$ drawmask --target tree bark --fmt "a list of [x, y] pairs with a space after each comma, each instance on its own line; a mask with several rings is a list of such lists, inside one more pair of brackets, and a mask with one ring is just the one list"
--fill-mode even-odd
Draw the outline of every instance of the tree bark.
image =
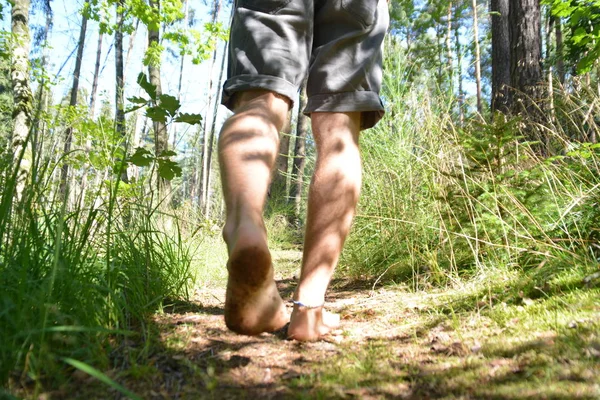
[[491, 8], [492, 14], [491, 18], [492, 40], [492, 86], [491, 107], [492, 113], [496, 111], [504, 113], [508, 113], [511, 107], [511, 102], [512, 94], [510, 90], [511, 80], [511, 62], [509, 18], [509, 0], [491, 0]]
[[[181, 102], [182, 85], [183, 81], [183, 75], [185, 58], [185, 54], [183, 51], [180, 55], [180, 59], [179, 74], [178, 84], [177, 99]], [[188, 28], [189, 13], [189, 9], [188, 0], [184, 0], [184, 13], [183, 28], [186, 29]], [[177, 144], [178, 137], [178, 133], [177, 124], [173, 124], [173, 140], [172, 144], [173, 148], [176, 148]]]
[[295, 223], [300, 220], [304, 179], [304, 173], [306, 162], [306, 138], [310, 122], [308, 117], [302, 113], [307, 103], [306, 86], [305, 81], [300, 94], [300, 98], [297, 121], [296, 137], [295, 142], [292, 170], [292, 181], [290, 193], [290, 200], [294, 201], [295, 219]]
[[14, 105], [12, 118], [13, 124], [11, 143], [14, 163], [17, 169], [15, 194], [17, 199], [21, 199], [31, 167], [32, 159], [31, 144], [28, 140], [31, 124], [31, 118], [33, 106], [33, 95], [30, 87], [29, 68], [30, 35], [28, 27], [30, 0], [15, 0], [12, 5], [11, 18], [11, 27], [14, 44], [12, 51], [11, 76]]
[[452, 42], [452, 9], [453, 5], [450, 1], [448, 5], [447, 20], [447, 32], [446, 37], [447, 59], [447, 65], [448, 75], [450, 82], [450, 87], [451, 93], [453, 90], [453, 65]]
[[513, 103], [517, 112], [525, 111], [532, 117], [539, 113], [538, 101], [542, 99], [541, 92], [542, 73], [541, 52], [541, 16], [539, 0], [510, 0], [511, 50], [511, 78], [512, 86], [516, 91], [515, 96], [517, 97]]
[[555, 22], [556, 57], [556, 69], [560, 83], [564, 86], [565, 80], [565, 74], [566, 76], [564, 61], [564, 45], [563, 41], [562, 28], [560, 18], [558, 18]]
[[[205, 217], [209, 219], [210, 211], [210, 200], [209, 193], [211, 185], [211, 166], [212, 156], [215, 138], [216, 120], [218, 108], [220, 101], [220, 97], [217, 93], [214, 104], [210, 133], [208, 137], [209, 144], [207, 153], [205, 153], [206, 163], [207, 169], [205, 170], [206, 184], [206, 197], [204, 205], [205, 211]], [[220, 87], [222, 86], [226, 60], [227, 56], [227, 47], [228, 43], [226, 40], [223, 46], [223, 52], [220, 71], [218, 81]]]
[[463, 88], [462, 65], [462, 53], [460, 41], [460, 36], [459, 25], [457, 21], [454, 33], [455, 39], [455, 43], [457, 58], [457, 66], [458, 88], [458, 102], [457, 100], [459, 111], [459, 120], [460, 126], [464, 126], [464, 95]]
[[[166, 125], [163, 121], [154, 121], [153, 123], [155, 147], [155, 152], [156, 156], [159, 156], [168, 149], [168, 137]], [[156, 89], [156, 98], [158, 99], [162, 92], [160, 72], [160, 62], [157, 66], [151, 63], [148, 65], [149, 81]], [[157, 185], [156, 188], [160, 199], [160, 196], [170, 192], [170, 181], [163, 178], [157, 173], [156, 181]], [[148, 48], [151, 48], [156, 45], [159, 45], [160, 38], [160, 34], [159, 30], [155, 30], [148, 27]], [[149, 0], [149, 4], [155, 13], [160, 14], [160, 0]], [[163, 203], [168, 205], [168, 202]], [[157, 99], [157, 105], [159, 102]]]
[[[87, 18], [84, 12], [82, 15], [82, 20], [80, 30], [75, 66], [73, 74], [73, 81], [70, 96], [69, 107], [76, 107], [78, 98], [79, 83], [81, 68], [83, 52], [85, 44], [85, 38], [87, 27]], [[61, 171], [60, 191], [63, 196], [67, 195], [67, 182], [70, 168], [67, 157], [66, 159], [65, 157]], [[66, 156], [70, 152], [73, 138], [73, 128], [70, 124], [65, 131], [65, 139], [63, 149], [63, 156]], [[89, 0], [86, 0], [86, 4], [89, 4]]]
[[[211, 133], [209, 129], [209, 125], [205, 123], [204, 128], [204, 139], [202, 151], [202, 158], [203, 164], [201, 172], [201, 180], [202, 184], [201, 189], [201, 203], [204, 208], [208, 210], [208, 177], [210, 173], [209, 157], [209, 149], [212, 145], [212, 140]], [[212, 95], [213, 89], [213, 75], [214, 65], [216, 64], [217, 48], [215, 45], [209, 71], [209, 78], [208, 99], [207, 110], [203, 121], [208, 121], [213, 97]], [[214, 24], [218, 19], [218, 15], [220, 11], [220, 0], [214, 0], [212, 15], [213, 16], [212, 21]]]
[[138, 17], [136, 20], [135, 26], [129, 37], [128, 44], [128, 48], [127, 53], [125, 58], [124, 69], [124, 77], [123, 79], [125, 85], [127, 81], [127, 66], [128, 66], [133, 52], [133, 48], [135, 43], [136, 34], [138, 30], [139, 26], [140, 20]]
[[[115, 99], [115, 127], [117, 134], [121, 137], [123, 150], [122, 154], [123, 159], [126, 155], [126, 132], [124, 108], [124, 82], [123, 59], [123, 39], [124, 7], [124, 0], [118, 0], [116, 4], [116, 14], [115, 45], [115, 62], [116, 76]], [[121, 175], [121, 179], [125, 182], [129, 182], [127, 168], [123, 167]]]
[[90, 96], [90, 108], [89, 112], [90, 118], [94, 119], [95, 113], [95, 107], [97, 99], [97, 95], [99, 75], [101, 60], [102, 48], [104, 32], [99, 32], [96, 55], [96, 59], [95, 63], [93, 79], [92, 88]]
[[473, 23], [474, 35], [475, 57], [475, 66], [476, 82], [477, 110], [480, 115], [483, 113], [482, 103], [481, 84], [481, 68], [480, 53], [478, 25], [478, 21], [477, 0], [472, 0], [473, 10]]
[[534, 152], [542, 156], [546, 155], [548, 151], [548, 136], [543, 133], [538, 126], [547, 124], [547, 104], [543, 91], [542, 45], [541, 26], [541, 13], [539, 0], [510, 0], [510, 10], [509, 14], [511, 33], [511, 85], [514, 91], [511, 112], [515, 114], [521, 114], [524, 118], [524, 127], [525, 139], [534, 143], [532, 147]]

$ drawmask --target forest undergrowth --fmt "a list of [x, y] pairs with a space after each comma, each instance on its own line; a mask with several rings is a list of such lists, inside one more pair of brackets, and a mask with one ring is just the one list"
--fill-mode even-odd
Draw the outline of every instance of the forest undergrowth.
[[[592, 362], [600, 357], [600, 144], [585, 140], [600, 128], [591, 116], [600, 115], [600, 96], [585, 84], [576, 91], [558, 88], [547, 125], [532, 124], [524, 118], [496, 115], [488, 121], [477, 115], [458, 125], [455, 104], [442, 94], [433, 95], [430, 82], [407, 82], [407, 67], [399, 50], [387, 58], [383, 97], [388, 114], [377, 127], [361, 136], [365, 182], [357, 215], [336, 278], [368, 282], [372, 289], [399, 288], [409, 295], [435, 293], [411, 318], [424, 323], [439, 315], [459, 327], [472, 315], [492, 319], [499, 327], [511, 326], [513, 338], [538, 328], [560, 332], [567, 356]], [[125, 396], [135, 396], [102, 371], [141, 365], [154, 354], [156, 326], [149, 321], [178, 300], [189, 301], [196, 290], [223, 285], [224, 271], [219, 219], [206, 220], [186, 204], [175, 210], [150, 202], [143, 178], [137, 185], [120, 183], [118, 168], [79, 201], [68, 203], [68, 191], [60, 191], [57, 182], [62, 160], [34, 158], [32, 174], [23, 194], [16, 197], [17, 172], [5, 156], [0, 169], [0, 381], [8, 397], [18, 392], [30, 396], [65, 385], [72, 385], [76, 370], [88, 374]], [[291, 388], [306, 396], [336, 397], [338, 387], [378, 385], [375, 358], [386, 357], [378, 341], [364, 347], [347, 349], [335, 359], [336, 373], [317, 366], [313, 373], [292, 381]], [[266, 218], [274, 249], [298, 249], [299, 228], [288, 226], [288, 212], [272, 206]], [[134, 353], [123, 350], [131, 340], [141, 344]], [[352, 358], [373, 363], [352, 369]], [[418, 376], [412, 378], [436, 386], [435, 380]], [[205, 389], [214, 383], [202, 371]], [[120, 155], [116, 150], [110, 159], [117, 166]], [[371, 304], [372, 315], [380, 315], [377, 304]], [[490, 347], [502, 352], [500, 341]], [[476, 335], [480, 328], [472, 327], [469, 335]], [[474, 381], [465, 378], [465, 388]]]

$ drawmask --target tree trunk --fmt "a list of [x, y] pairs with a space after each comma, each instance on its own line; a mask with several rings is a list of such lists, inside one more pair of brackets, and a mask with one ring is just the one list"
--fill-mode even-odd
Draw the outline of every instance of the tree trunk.
[[[118, 0], [116, 4], [117, 11], [115, 38], [115, 62], [116, 76], [115, 99], [115, 126], [117, 134], [121, 137], [123, 150], [122, 158], [126, 157], [126, 132], [124, 108], [124, 96], [123, 51], [123, 42], [124, 0]], [[123, 166], [121, 174], [121, 179], [125, 182], [129, 182], [126, 166]]]
[[97, 99], [97, 95], [99, 75], [101, 60], [102, 48], [104, 32], [100, 32], [99, 34], [97, 46], [96, 57], [93, 79], [92, 88], [90, 96], [90, 108], [89, 112], [90, 118], [94, 119], [95, 113], [95, 107]]
[[129, 37], [127, 54], [125, 59], [124, 68], [124, 79], [123, 77], [124, 85], [127, 81], [127, 66], [128, 66], [133, 52], [133, 48], [135, 43], [136, 34], [138, 30], [139, 26], [140, 20], [138, 17], [136, 20], [135, 26]]
[[[208, 177], [210, 173], [209, 157], [209, 147], [212, 146], [212, 142], [211, 133], [209, 129], [209, 125], [205, 123], [204, 128], [204, 141], [202, 151], [202, 158], [203, 164], [201, 174], [202, 187], [201, 198], [202, 196], [201, 203], [204, 208], [208, 209], [207, 202], [208, 204]], [[213, 72], [216, 61], [217, 53], [217, 48], [215, 45], [209, 71], [209, 80], [208, 97], [207, 110], [203, 121], [209, 121], [209, 112], [211, 107], [213, 96], [212, 97], [213, 87]], [[218, 15], [220, 11], [220, 0], [214, 0], [213, 7], [213, 17], [212, 22], [215, 23], [218, 19]]]
[[296, 137], [295, 142], [292, 170], [292, 176], [293, 178], [290, 193], [290, 200], [294, 201], [295, 218], [295, 222], [299, 222], [300, 218], [304, 178], [304, 172], [306, 161], [306, 138], [310, 122], [308, 117], [303, 114], [303, 111], [307, 103], [306, 88], [305, 81], [300, 94], [300, 98], [297, 121]]
[[271, 201], [280, 201], [284, 202], [287, 200], [284, 199], [288, 192], [287, 187], [287, 180], [289, 160], [291, 129], [291, 118], [289, 117], [280, 136], [279, 149], [279, 153], [276, 160], [269, 196]]
[[516, 112], [524, 112], [536, 121], [541, 122], [542, 113], [539, 104], [543, 97], [541, 87], [542, 79], [541, 46], [541, 16], [539, 0], [510, 0], [511, 52], [511, 77], [512, 87], [516, 90], [513, 108]]
[[[210, 175], [212, 156], [215, 138], [216, 120], [218, 108], [220, 101], [220, 97], [218, 93], [215, 99], [210, 133], [207, 139], [209, 143], [208, 150], [205, 154], [207, 170], [205, 170], [206, 184], [206, 199], [204, 204], [205, 210], [205, 217], [209, 219], [210, 209], [210, 200], [209, 193], [211, 185], [211, 173]], [[228, 43], [226, 40], [223, 46], [223, 53], [218, 81], [220, 87], [222, 86], [226, 60], [227, 56], [227, 47]]]
[[447, 32], [446, 37], [447, 59], [447, 65], [448, 75], [450, 83], [450, 88], [451, 94], [453, 91], [453, 65], [452, 42], [452, 9], [453, 5], [450, 1], [448, 5], [447, 20]]
[[477, 111], [481, 116], [483, 112], [482, 105], [481, 82], [481, 68], [480, 53], [478, 25], [478, 19], [477, 0], [472, 0], [473, 10], [473, 25], [474, 35], [475, 57], [475, 63], [476, 85], [477, 107]]
[[[155, 152], [156, 156], [159, 156], [168, 149], [168, 136], [165, 122], [159, 121], [154, 121], [153, 123], [155, 147]], [[149, 81], [156, 89], [156, 96], [157, 100], [162, 93], [160, 71], [160, 61], [157, 66], [151, 63], [148, 65]], [[170, 192], [170, 181], [163, 178], [157, 173], [157, 191], [159, 198], [164, 195]], [[148, 30], [148, 48], [150, 49], [154, 46], [159, 46], [160, 36], [159, 30], [151, 29], [149, 25]], [[160, 12], [160, 0], [149, 0], [149, 5], [153, 8], [153, 12], [158, 15]]]
[[458, 100], [459, 116], [459, 120], [460, 126], [464, 126], [464, 97], [463, 88], [462, 65], [462, 53], [460, 41], [460, 36], [459, 25], [457, 21], [454, 32], [455, 38], [455, 43], [457, 58], [457, 66], [458, 88]]
[[511, 107], [511, 100], [512, 94], [510, 90], [511, 80], [511, 54], [509, 20], [509, 0], [491, 0], [491, 8], [492, 14], [491, 18], [492, 40], [492, 86], [491, 107], [492, 113], [496, 111], [507, 113]]
[[[69, 106], [73, 108], [77, 106], [79, 84], [83, 52], [85, 44], [85, 38], [87, 27], [87, 18], [85, 13], [82, 13], [82, 19], [78, 44], [75, 66], [73, 74], [73, 81], [71, 90]], [[67, 188], [67, 182], [69, 174], [69, 167], [68, 159], [63, 157], [63, 165], [61, 170], [60, 191], [66, 202]], [[72, 125], [69, 125], [66, 130], [63, 151], [64, 157], [70, 152], [73, 138], [73, 129]], [[86, 5], [89, 4], [89, 0], [86, 0]]]
[[[185, 54], [183, 51], [180, 55], [180, 59], [179, 74], [178, 84], [177, 99], [181, 102], [181, 97], [183, 77], [184, 66], [185, 58]], [[188, 0], [184, 0], [184, 20], [182, 21], [183, 25], [183, 29], [188, 29], [188, 23], [189, 17]], [[178, 124], [173, 124], [173, 140], [172, 145], [175, 149], [177, 145], [178, 135]]]
[[11, 143], [14, 163], [17, 167], [16, 185], [15, 194], [17, 199], [21, 199], [24, 191], [26, 181], [31, 168], [32, 159], [31, 144], [28, 138], [30, 130], [33, 104], [33, 97], [30, 86], [29, 69], [30, 33], [28, 27], [30, 0], [14, 0], [11, 15], [11, 26], [14, 43], [12, 54], [11, 77], [14, 103], [13, 114], [13, 126], [11, 138]]
[[562, 28], [560, 18], [558, 18], [555, 22], [556, 57], [556, 69], [560, 83], [564, 86], [565, 80], [565, 74], [566, 76], [564, 61], [564, 45], [563, 41]]

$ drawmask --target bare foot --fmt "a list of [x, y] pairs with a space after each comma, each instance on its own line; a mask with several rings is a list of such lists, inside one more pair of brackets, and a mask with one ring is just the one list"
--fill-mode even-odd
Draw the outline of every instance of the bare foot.
[[320, 339], [333, 330], [339, 327], [340, 321], [339, 315], [325, 311], [322, 307], [314, 308], [310, 308], [294, 305], [290, 323], [287, 335], [289, 339], [294, 339], [300, 341], [315, 341]]
[[227, 266], [229, 274], [227, 286], [225, 306], [225, 321], [228, 328], [238, 333], [248, 335], [254, 335], [264, 332], [271, 332], [282, 328], [289, 320], [289, 315], [276, 287], [270, 253], [267, 246], [264, 229], [251, 223], [241, 224], [230, 237], [226, 238], [230, 251], [229, 261]]

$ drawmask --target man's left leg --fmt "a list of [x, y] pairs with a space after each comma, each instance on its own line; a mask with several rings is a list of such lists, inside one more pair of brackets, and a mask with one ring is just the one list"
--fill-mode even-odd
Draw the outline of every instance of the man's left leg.
[[279, 134], [287, 117], [290, 101], [284, 97], [262, 89], [237, 93], [234, 110], [235, 114], [224, 124], [219, 139], [219, 159], [227, 215], [223, 235], [228, 247], [229, 257], [227, 266], [229, 275], [227, 286], [225, 310], [225, 320], [227, 327], [238, 333], [251, 335], [281, 329], [289, 320], [289, 316], [275, 284], [272, 264], [262, 215], [271, 174], [278, 153], [279, 143]]

